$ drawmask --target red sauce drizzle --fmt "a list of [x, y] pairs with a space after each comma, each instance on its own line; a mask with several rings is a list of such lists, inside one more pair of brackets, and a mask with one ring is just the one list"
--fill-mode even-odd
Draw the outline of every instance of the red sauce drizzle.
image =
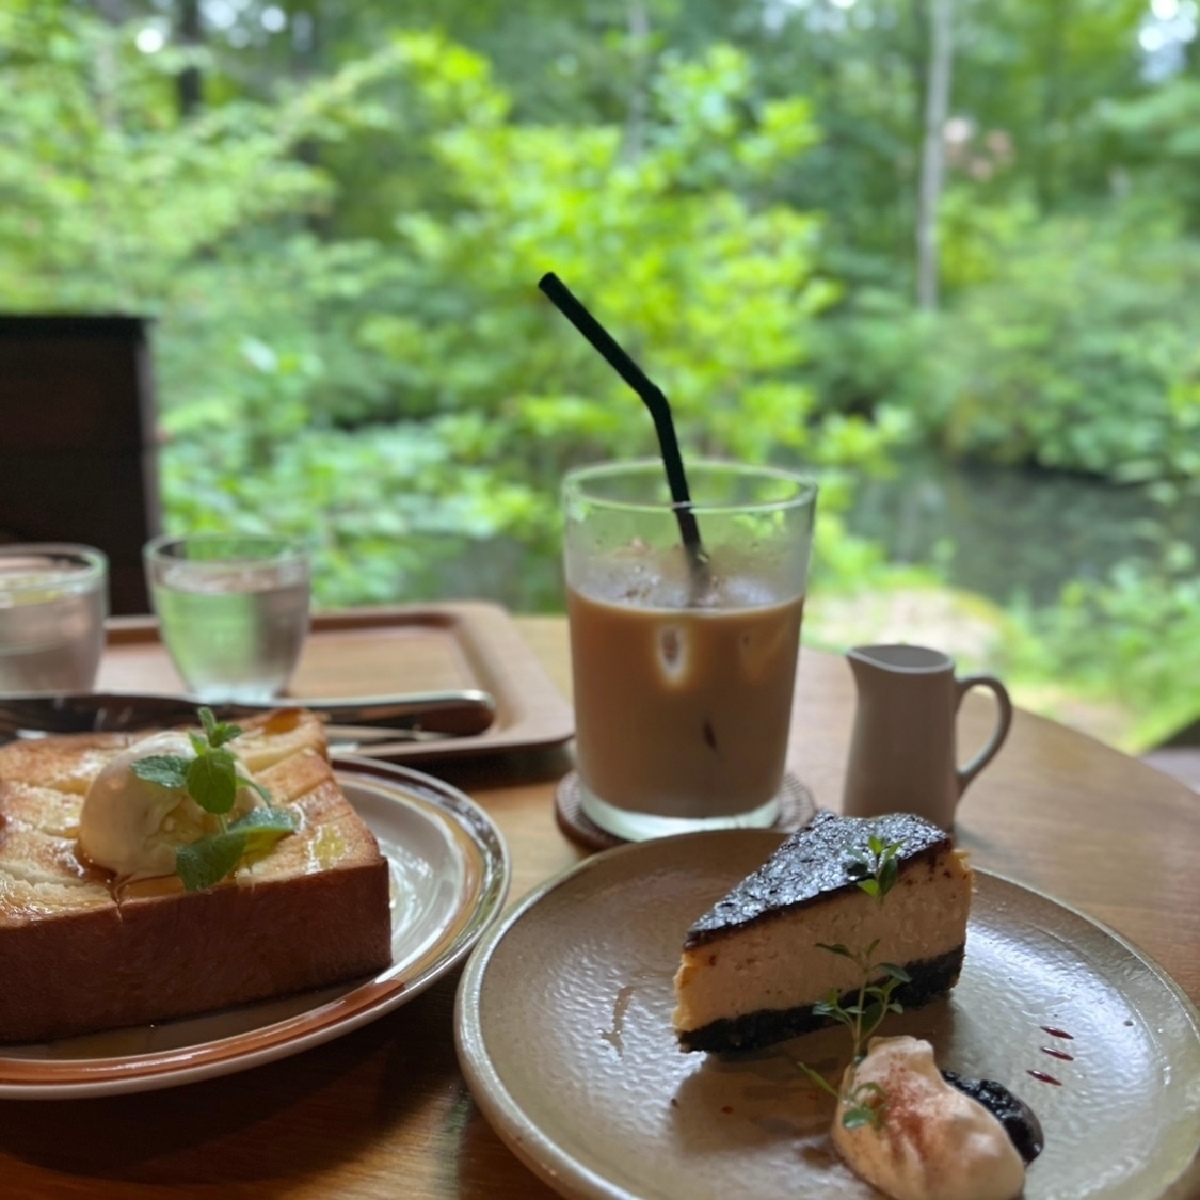
[[1066, 1040], [1074, 1040], [1073, 1035], [1063, 1030], [1053, 1027], [1045, 1026], [1041, 1026], [1042, 1031], [1053, 1037]]
[[1057, 1059], [1067, 1061], [1074, 1061], [1074, 1056], [1063, 1051], [1050, 1047], [1041, 1047], [1041, 1052]]
[[1045, 1083], [1057, 1086], [1061, 1086], [1061, 1082], [1053, 1076], [1037, 1070], [1027, 1070], [1026, 1073], [1032, 1077]]

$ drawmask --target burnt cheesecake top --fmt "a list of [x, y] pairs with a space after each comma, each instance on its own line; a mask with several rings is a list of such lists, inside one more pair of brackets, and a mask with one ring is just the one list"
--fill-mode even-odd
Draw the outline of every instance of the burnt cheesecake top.
[[753, 922], [818, 899], [822, 900], [858, 889], [858, 878], [847, 870], [853, 862], [871, 860], [868, 838], [877, 837], [884, 845], [899, 844], [896, 858], [900, 870], [921, 859], [932, 860], [952, 846], [949, 834], [930, 822], [916, 815], [896, 814], [873, 818], [850, 818], [823, 811], [818, 813], [809, 826], [791, 835], [765, 864], [741, 882], [693, 924], [685, 937], [685, 949], [698, 946]]

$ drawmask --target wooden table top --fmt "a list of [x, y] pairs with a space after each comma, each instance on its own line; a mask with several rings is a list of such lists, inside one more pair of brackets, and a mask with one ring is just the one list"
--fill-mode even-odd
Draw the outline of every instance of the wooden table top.
[[[298, 1056], [232, 1076], [164, 1091], [91, 1100], [0, 1103], [0, 1195], [7, 1197], [87, 1197], [92, 1200], [163, 1197], [403, 1197], [421, 1200], [541, 1200], [554, 1195], [513, 1157], [479, 1114], [455, 1062], [452, 1031], [453, 977], [371, 1025]], [[1007, 746], [967, 793], [960, 809], [958, 836], [977, 864], [1044, 891], [1113, 927], [1163, 966], [1195, 1001], [1200, 1001], [1200, 796], [1152, 768], [1058, 724], [1018, 712]], [[468, 792], [492, 815], [508, 841], [514, 863], [510, 903], [584, 855], [558, 832], [553, 812], [554, 785], [570, 764], [565, 750], [431, 769]], [[854, 700], [848, 668], [840, 658], [806, 649], [802, 656], [790, 763], [824, 806], [838, 808]], [[564, 621], [560, 618], [526, 618], [517, 626], [566, 695], [571, 683]], [[990, 700], [970, 695], [959, 726], [963, 755], [991, 728]]]

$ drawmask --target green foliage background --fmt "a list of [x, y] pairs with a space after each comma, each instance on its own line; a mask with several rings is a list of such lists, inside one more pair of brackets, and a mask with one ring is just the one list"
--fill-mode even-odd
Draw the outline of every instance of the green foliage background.
[[[577, 462], [651, 452], [652, 429], [638, 403], [537, 294], [536, 279], [552, 268], [577, 289], [670, 394], [687, 452], [804, 465], [823, 478], [815, 587], [830, 596], [913, 579], [844, 525], [852, 488], [917, 443], [955, 458], [1085, 474], [1148, 490], [1162, 509], [1152, 553], [1108, 580], [1073, 583], [1053, 609], [1011, 612], [1007, 666], [1029, 678], [1069, 676], [1080, 690], [1134, 707], [1140, 741], [1200, 712], [1200, 618], [1193, 558], [1176, 516], [1200, 490], [1200, 188], [1200, 81], [1189, 45], [1173, 70], [1155, 77], [1137, 50], [1144, 4], [955, 0], [954, 138], [947, 140], [947, 186], [939, 209], [943, 307], [919, 312], [913, 303], [913, 227], [928, 67], [928, 3], [813, 0], [790, 9], [748, 0], [552, 0], [243, 4], [190, 46], [170, 35], [186, 3], [92, 8], [62, 0], [0, 0], [0, 304], [6, 309], [127, 311], [155, 316], [166, 512], [171, 528], [278, 529], [303, 533], [317, 549], [317, 601], [330, 607], [474, 591], [525, 609], [559, 609], [556, 494], [562, 470]], [[182, 113], [178, 79], [190, 68], [204, 80], [204, 104]], [[137, 47], [148, 29], [167, 43], [154, 53]]]

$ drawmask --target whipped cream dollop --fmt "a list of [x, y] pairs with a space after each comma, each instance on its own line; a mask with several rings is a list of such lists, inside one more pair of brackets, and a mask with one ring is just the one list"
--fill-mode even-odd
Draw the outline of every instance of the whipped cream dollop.
[[867, 1123], [848, 1130], [842, 1120], [848, 1102], [844, 1097], [839, 1103], [832, 1130], [833, 1143], [844, 1161], [861, 1177], [896, 1200], [1011, 1200], [1022, 1192], [1025, 1166], [999, 1120], [989, 1110], [942, 1079], [929, 1042], [909, 1037], [871, 1038], [866, 1058], [843, 1079], [843, 1093], [869, 1083], [877, 1084], [886, 1094], [886, 1106], [879, 1129]]
[[[104, 766], [90, 786], [82, 807], [79, 829], [79, 848], [86, 858], [124, 878], [137, 879], [172, 875], [176, 872], [175, 850], [219, 829], [217, 818], [204, 810], [189, 796], [134, 774], [134, 763], [157, 754], [195, 759], [195, 751], [186, 732], [167, 731], [137, 741]], [[256, 793], [248, 786], [239, 788], [235, 806], [226, 816], [231, 821], [249, 812], [256, 804]], [[249, 773], [239, 764], [238, 773], [249, 782]]]

